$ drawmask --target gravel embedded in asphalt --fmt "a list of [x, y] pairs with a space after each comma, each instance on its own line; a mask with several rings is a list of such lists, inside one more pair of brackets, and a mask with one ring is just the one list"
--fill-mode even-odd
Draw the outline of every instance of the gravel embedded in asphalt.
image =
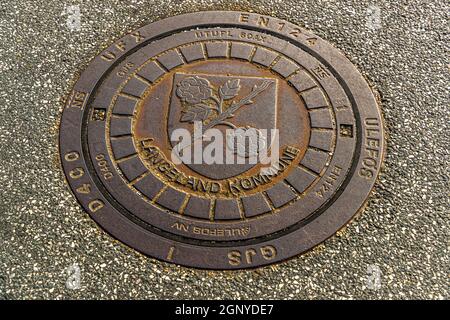
[[[448, 7], [444, 1], [423, 2], [419, 1], [286, 1], [67, 1], [1, 1], [0, 6], [0, 210], [0, 298], [9, 299], [39, 298], [63, 299], [70, 298], [139, 298], [308, 299], [327, 298], [448, 299], [449, 171], [449, 94], [448, 45]], [[152, 21], [181, 13], [212, 9], [251, 11], [286, 19], [310, 30], [336, 46], [356, 65], [380, 95], [388, 138], [385, 167], [364, 212], [336, 235], [309, 253], [274, 266], [248, 271], [203, 271], [171, 265], [144, 256], [113, 239], [96, 225], [77, 203], [65, 182], [59, 164], [57, 142], [59, 117], [66, 96], [80, 73], [94, 56], [124, 34]], [[81, 12], [81, 30], [71, 29], [66, 23], [68, 5], [79, 5]], [[79, 289], [66, 288], [72, 264], [80, 266], [81, 280]], [[380, 287], [372, 287], [374, 272], [367, 269], [381, 270]], [[380, 22], [375, 18], [379, 8]]]

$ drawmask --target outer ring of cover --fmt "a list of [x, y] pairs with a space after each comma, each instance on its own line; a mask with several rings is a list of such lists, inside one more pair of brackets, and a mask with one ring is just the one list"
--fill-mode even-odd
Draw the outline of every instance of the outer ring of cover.
[[[65, 108], [61, 119], [59, 144], [62, 166], [71, 189], [75, 190], [80, 187], [80, 183], [89, 183], [91, 187], [90, 193], [86, 195], [74, 192], [77, 199], [82, 206], [98, 224], [114, 237], [148, 256], [176, 264], [205, 269], [236, 269], [253, 268], [281, 261], [307, 251], [330, 237], [351, 220], [354, 215], [362, 209], [374, 185], [382, 163], [382, 154], [376, 165], [375, 174], [369, 180], [358, 174], [363, 165], [363, 160], [367, 135], [365, 120], [369, 118], [376, 119], [380, 125], [380, 150], [383, 155], [385, 147], [382, 118], [378, 104], [370, 87], [352, 63], [339, 51], [326, 41], [306, 30], [284, 20], [252, 13], [229, 11], [205, 11], [171, 17], [147, 25], [137, 30], [145, 37], [145, 41], [162, 37], [176, 31], [201, 27], [227, 26], [252, 29], [265, 32], [288, 41], [318, 58], [338, 80], [351, 98], [352, 107], [357, 123], [356, 133], [358, 141], [349, 180], [329, 207], [319, 215], [297, 229], [274, 239], [253, 244], [233, 247], [194, 245], [166, 238], [151, 232], [132, 222], [107, 201], [91, 177], [83, 155], [82, 136], [83, 112], [76, 108]], [[72, 92], [82, 91], [89, 94], [93, 92], [105, 73], [111, 68], [111, 64], [100, 58], [101, 54], [92, 60], [75, 85]], [[246, 252], [257, 252], [252, 257], [252, 262], [233, 265], [229, 263], [229, 251], [239, 251], [244, 260]], [[251, 22], [262, 16], [270, 19], [274, 25], [284, 25], [282, 31], [269, 28], [262, 28]], [[274, 246], [277, 252], [273, 259], [267, 260], [259, 252], [264, 246]], [[69, 172], [76, 167], [82, 167], [85, 173], [82, 181], [70, 179]], [[95, 198], [104, 202], [104, 206], [99, 212], [91, 212], [89, 205]], [[115, 43], [103, 51], [113, 50], [117, 53], [116, 61], [138, 48], [132, 47], [123, 52], [114, 50]], [[74, 150], [81, 156], [76, 161], [70, 162], [65, 161], [64, 156]], [[131, 32], [115, 42], [123, 41], [127, 43], [135, 42]], [[301, 30], [299, 37], [294, 38], [287, 32], [294, 29]], [[240, 23], [241, 14], [247, 14], [249, 23]], [[311, 38], [316, 38], [314, 46], [310, 46], [307, 41]]]

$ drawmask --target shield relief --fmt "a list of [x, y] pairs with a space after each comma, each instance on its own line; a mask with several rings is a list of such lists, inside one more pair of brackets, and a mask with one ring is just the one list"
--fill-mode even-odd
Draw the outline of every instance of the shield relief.
[[[203, 132], [212, 128], [220, 130], [225, 141], [227, 129], [239, 129], [235, 132], [242, 132], [249, 129], [266, 130], [269, 136], [272, 129], [276, 129], [277, 119], [277, 78], [205, 74], [175, 73], [167, 119], [167, 127], [168, 135], [172, 148], [177, 147], [178, 141], [171, 141], [172, 133], [177, 129], [184, 129], [190, 132], [192, 144], [183, 146], [183, 151], [190, 147], [191, 160], [183, 163], [192, 170], [205, 177], [217, 180], [230, 178], [241, 174], [256, 165], [246, 162], [245, 164], [205, 163], [194, 163], [194, 144], [202, 144], [202, 151], [210, 142], [194, 138], [194, 123], [202, 122]], [[223, 147], [221, 151], [224, 159], [227, 153], [227, 142], [223, 141]]]

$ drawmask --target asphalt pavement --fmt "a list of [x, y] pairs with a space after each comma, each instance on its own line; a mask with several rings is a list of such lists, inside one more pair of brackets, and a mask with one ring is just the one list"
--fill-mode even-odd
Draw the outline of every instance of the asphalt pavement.
[[[0, 0], [0, 299], [45, 298], [152, 299], [161, 298], [284, 299], [353, 298], [376, 299], [449, 299], [449, 255], [449, 131], [448, 6], [445, 1], [327, 1], [323, 0], [285, 1], [264, 0], [250, 1], [11, 1]], [[96, 225], [77, 203], [65, 182], [59, 165], [57, 144], [59, 119], [66, 96], [80, 73], [94, 56], [124, 34], [152, 21], [182, 13], [213, 9], [251, 11], [286, 19], [310, 30], [336, 46], [354, 63], [380, 95], [387, 134], [387, 152], [383, 171], [365, 210], [343, 230], [309, 253], [274, 266], [247, 271], [203, 271], [167, 264], [144, 256], [113, 239]], [[74, 285], [70, 280], [79, 269], [81, 281]], [[80, 9], [80, 24], [74, 16], [74, 4]]]

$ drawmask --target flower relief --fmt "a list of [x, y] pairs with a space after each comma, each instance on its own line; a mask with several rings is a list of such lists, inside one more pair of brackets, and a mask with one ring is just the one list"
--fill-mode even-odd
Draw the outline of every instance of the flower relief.
[[[236, 111], [244, 106], [253, 104], [253, 99], [269, 87], [273, 82], [269, 80], [264, 80], [258, 85], [254, 85], [250, 93], [239, 101], [231, 100], [239, 94], [241, 87], [239, 78], [228, 80], [216, 90], [207, 79], [197, 76], [189, 76], [180, 81], [177, 85], [176, 93], [183, 103], [183, 109], [180, 121], [192, 123], [200, 120], [204, 125], [205, 131], [218, 125], [225, 125], [237, 130], [231, 134], [227, 135], [227, 146], [240, 156], [248, 156], [267, 146], [264, 137], [258, 129], [246, 127], [244, 128], [238, 128], [232, 123], [226, 120], [233, 118]], [[241, 136], [245, 136], [250, 137], [250, 149], [246, 150], [234, 144], [235, 138]], [[251, 139], [255, 135], [259, 144], [255, 152], [255, 139]]]

